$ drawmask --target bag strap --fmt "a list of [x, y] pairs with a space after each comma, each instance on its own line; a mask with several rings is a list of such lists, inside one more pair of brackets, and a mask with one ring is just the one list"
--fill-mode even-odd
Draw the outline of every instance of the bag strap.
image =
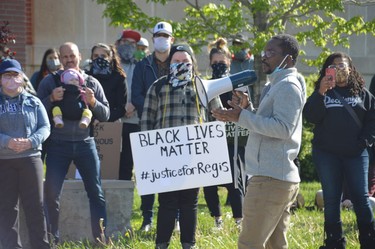
[[359, 119], [357, 115], [354, 111], [353, 109], [341, 95], [333, 89], [332, 90], [336, 96], [344, 106], [359, 127], [360, 128], [362, 128], [362, 123]]

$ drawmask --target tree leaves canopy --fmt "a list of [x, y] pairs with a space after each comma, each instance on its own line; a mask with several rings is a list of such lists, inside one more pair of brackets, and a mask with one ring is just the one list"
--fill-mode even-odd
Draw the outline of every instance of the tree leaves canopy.
[[[344, 16], [346, 8], [349, 4], [361, 6], [375, 5], [375, 1], [335, 0], [233, 0], [221, 1], [185, 0], [146, 0], [147, 4], [151, 2], [165, 5], [171, 2], [185, 2], [184, 16], [180, 21], [166, 20], [173, 25], [175, 37], [188, 43], [197, 51], [211, 41], [219, 37], [233, 38], [238, 33], [246, 33], [249, 37], [248, 43], [255, 57], [255, 68], [260, 76], [260, 82], [255, 89], [256, 102], [260, 93], [261, 87], [264, 83], [265, 77], [260, 71], [260, 52], [271, 37], [276, 34], [287, 32], [295, 36], [302, 46], [312, 45], [321, 50], [320, 56], [313, 60], [304, 59], [305, 63], [310, 66], [319, 65], [331, 52], [330, 48], [339, 46], [349, 48], [349, 37], [353, 35], [371, 34], [375, 36], [375, 20], [366, 20], [360, 15], [345, 19]], [[97, 3], [106, 5], [104, 15], [112, 20], [110, 25], [128, 27], [145, 32], [150, 31], [157, 22], [165, 19], [160, 16], [150, 16], [137, 5], [137, 1], [127, 0], [97, 0]], [[305, 55], [305, 50], [300, 52]]]

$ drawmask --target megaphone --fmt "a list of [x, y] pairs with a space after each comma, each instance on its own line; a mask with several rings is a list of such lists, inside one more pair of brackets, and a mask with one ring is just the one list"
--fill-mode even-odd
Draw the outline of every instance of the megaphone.
[[255, 83], [257, 79], [257, 77], [254, 70], [244, 70], [244, 71], [225, 77], [217, 79], [211, 80], [204, 80], [197, 76], [195, 79], [198, 97], [202, 105], [206, 108], [208, 107], [208, 103], [215, 97], [232, 90], [238, 88], [251, 85]]

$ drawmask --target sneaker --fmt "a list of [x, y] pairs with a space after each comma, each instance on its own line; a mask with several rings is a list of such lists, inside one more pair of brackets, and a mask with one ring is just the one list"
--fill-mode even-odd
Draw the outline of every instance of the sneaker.
[[215, 224], [216, 228], [221, 229], [223, 228], [223, 220], [220, 218], [215, 218]]
[[150, 223], [143, 223], [139, 230], [139, 231], [146, 232], [151, 232], [152, 226], [152, 224]]
[[58, 115], [54, 117], [53, 116], [53, 120], [55, 124], [56, 129], [57, 128], [63, 128], [64, 124], [63, 119], [62, 121], [62, 116]]
[[168, 244], [170, 243], [165, 242], [163, 243], [156, 244], [156, 245], [155, 249], [167, 249], [168, 248]]
[[195, 249], [196, 248], [194, 244], [192, 243], [182, 243], [182, 249]]
[[242, 227], [242, 219], [237, 219], [235, 220], [235, 224], [237, 228], [237, 229], [241, 229]]

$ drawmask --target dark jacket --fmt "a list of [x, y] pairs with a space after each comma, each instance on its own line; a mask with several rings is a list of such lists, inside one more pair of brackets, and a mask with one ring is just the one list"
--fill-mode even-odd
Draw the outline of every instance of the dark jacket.
[[104, 75], [100, 74], [96, 75], [92, 73], [91, 69], [87, 74], [92, 76], [97, 79], [102, 86], [106, 97], [109, 103], [110, 109], [110, 116], [107, 122], [112, 122], [119, 119], [125, 115], [125, 106], [127, 99], [127, 91], [126, 78], [118, 73], [114, 71], [109, 75]]
[[142, 117], [142, 113], [145, 99], [147, 92], [149, 88], [158, 78], [158, 68], [155, 61], [154, 54], [154, 53], [146, 57], [142, 60], [136, 64], [133, 74], [131, 94], [131, 99], [132, 103], [136, 108], [138, 113], [138, 117]]
[[352, 107], [362, 124], [362, 127], [359, 127], [347, 110], [332, 90], [327, 91], [326, 96], [320, 95], [317, 89], [307, 100], [303, 113], [306, 120], [314, 124], [314, 137], [312, 141], [313, 146], [325, 151], [339, 155], [355, 156], [359, 155], [368, 144], [372, 144], [375, 140], [375, 99], [365, 87], [358, 96], [354, 96], [349, 92], [349, 88], [345, 87], [335, 87], [334, 90], [340, 94], [348, 103]]

